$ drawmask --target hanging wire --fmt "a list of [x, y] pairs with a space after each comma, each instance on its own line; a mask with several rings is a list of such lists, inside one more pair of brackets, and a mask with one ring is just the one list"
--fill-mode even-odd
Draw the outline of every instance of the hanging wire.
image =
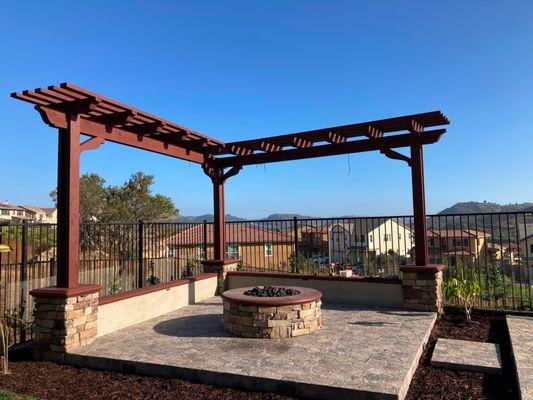
[[348, 174], [346, 175], [350, 175], [351, 173], [351, 169], [350, 154], [347, 154], [347, 158], [348, 170]]

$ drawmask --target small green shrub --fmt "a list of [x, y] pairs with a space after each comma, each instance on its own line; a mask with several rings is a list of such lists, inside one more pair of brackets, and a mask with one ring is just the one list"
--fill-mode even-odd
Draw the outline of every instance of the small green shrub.
[[115, 294], [121, 292], [122, 290], [120, 279], [120, 276], [116, 275], [114, 275], [113, 279], [108, 288], [109, 294]]
[[314, 260], [310, 258], [305, 258], [302, 254], [296, 255], [294, 253], [289, 256], [289, 260], [290, 272], [300, 274], [317, 274], [317, 266]]
[[480, 287], [478, 283], [474, 281], [464, 279], [460, 280], [456, 278], [452, 278], [443, 283], [442, 289], [445, 300], [448, 301], [455, 300], [461, 304], [465, 311], [467, 322], [471, 322], [471, 313], [476, 297], [480, 295]]
[[181, 276], [182, 279], [189, 277], [194, 276], [195, 272], [199, 269], [200, 265], [199, 261], [197, 260], [187, 260], [185, 267], [182, 271]]
[[161, 279], [156, 276], [155, 273], [155, 264], [153, 260], [151, 260], [149, 266], [149, 275], [147, 279], [146, 280], [146, 284], [149, 286], [161, 283]]

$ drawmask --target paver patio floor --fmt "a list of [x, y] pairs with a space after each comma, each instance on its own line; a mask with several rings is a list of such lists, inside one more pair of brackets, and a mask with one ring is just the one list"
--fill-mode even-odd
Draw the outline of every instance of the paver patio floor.
[[298, 396], [314, 398], [356, 398], [403, 399], [417, 365], [423, 347], [429, 336], [436, 317], [435, 313], [415, 312], [349, 305], [323, 304], [323, 327], [312, 334], [288, 339], [253, 339], [234, 337], [224, 331], [222, 323], [222, 305], [219, 296], [101, 337], [91, 344], [69, 355], [67, 361], [74, 364], [154, 375], [179, 377], [208, 383], [233, 386], [255, 390], [289, 393]]

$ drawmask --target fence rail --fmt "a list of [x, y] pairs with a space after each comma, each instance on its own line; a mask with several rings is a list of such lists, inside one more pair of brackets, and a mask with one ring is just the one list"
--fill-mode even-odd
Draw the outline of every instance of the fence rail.
[[[241, 221], [226, 223], [227, 256], [238, 258], [240, 270], [318, 274], [338, 274], [347, 269], [356, 275], [382, 277], [400, 276], [399, 266], [414, 262], [413, 217], [405, 216], [358, 217]], [[477, 280], [482, 288], [482, 295], [478, 302], [479, 307], [532, 310], [533, 260], [533, 212], [528, 212], [474, 214], [432, 215], [427, 217], [429, 254], [431, 263], [446, 263], [445, 277], [462, 276]], [[159, 282], [165, 282], [197, 274], [201, 271], [200, 260], [213, 257], [213, 224], [209, 222], [196, 223], [146, 222], [140, 221], [131, 223], [84, 223], [80, 225], [80, 282], [102, 285], [102, 295], [130, 290]], [[0, 244], [9, 246], [11, 251], [0, 253], [0, 311], [15, 311], [24, 318], [30, 318], [33, 305], [29, 290], [56, 284], [56, 225], [15, 223], [0, 226]]]

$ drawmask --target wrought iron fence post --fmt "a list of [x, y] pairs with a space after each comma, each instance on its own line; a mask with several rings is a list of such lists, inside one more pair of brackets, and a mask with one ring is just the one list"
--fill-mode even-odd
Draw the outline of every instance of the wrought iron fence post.
[[144, 225], [142, 220], [139, 220], [138, 223], [138, 261], [138, 288], [144, 287], [143, 286], [144, 279], [143, 262], [143, 235], [144, 231], [143, 227]]
[[294, 249], [295, 249], [294, 253], [296, 258], [298, 257], [298, 220], [296, 216], [294, 216], [293, 221], [293, 226], [294, 244]]
[[204, 260], [208, 258], [207, 255], [208, 248], [207, 235], [207, 222], [204, 218], [203, 225], [203, 246]]
[[55, 282], [53, 282], [54, 277], [56, 274], [56, 269], [55, 258], [51, 257], [53, 258], [50, 258], [50, 286], [55, 285]]
[[[26, 308], [26, 297], [27, 275], [27, 236], [28, 230], [27, 221], [23, 219], [22, 224], [22, 228], [21, 251], [22, 251], [21, 258], [21, 289], [20, 296], [21, 296], [19, 317], [24, 321], [24, 317]], [[24, 328], [24, 324], [21, 324], [20, 337], [20, 342], [25, 342], [26, 336], [26, 332]]]

